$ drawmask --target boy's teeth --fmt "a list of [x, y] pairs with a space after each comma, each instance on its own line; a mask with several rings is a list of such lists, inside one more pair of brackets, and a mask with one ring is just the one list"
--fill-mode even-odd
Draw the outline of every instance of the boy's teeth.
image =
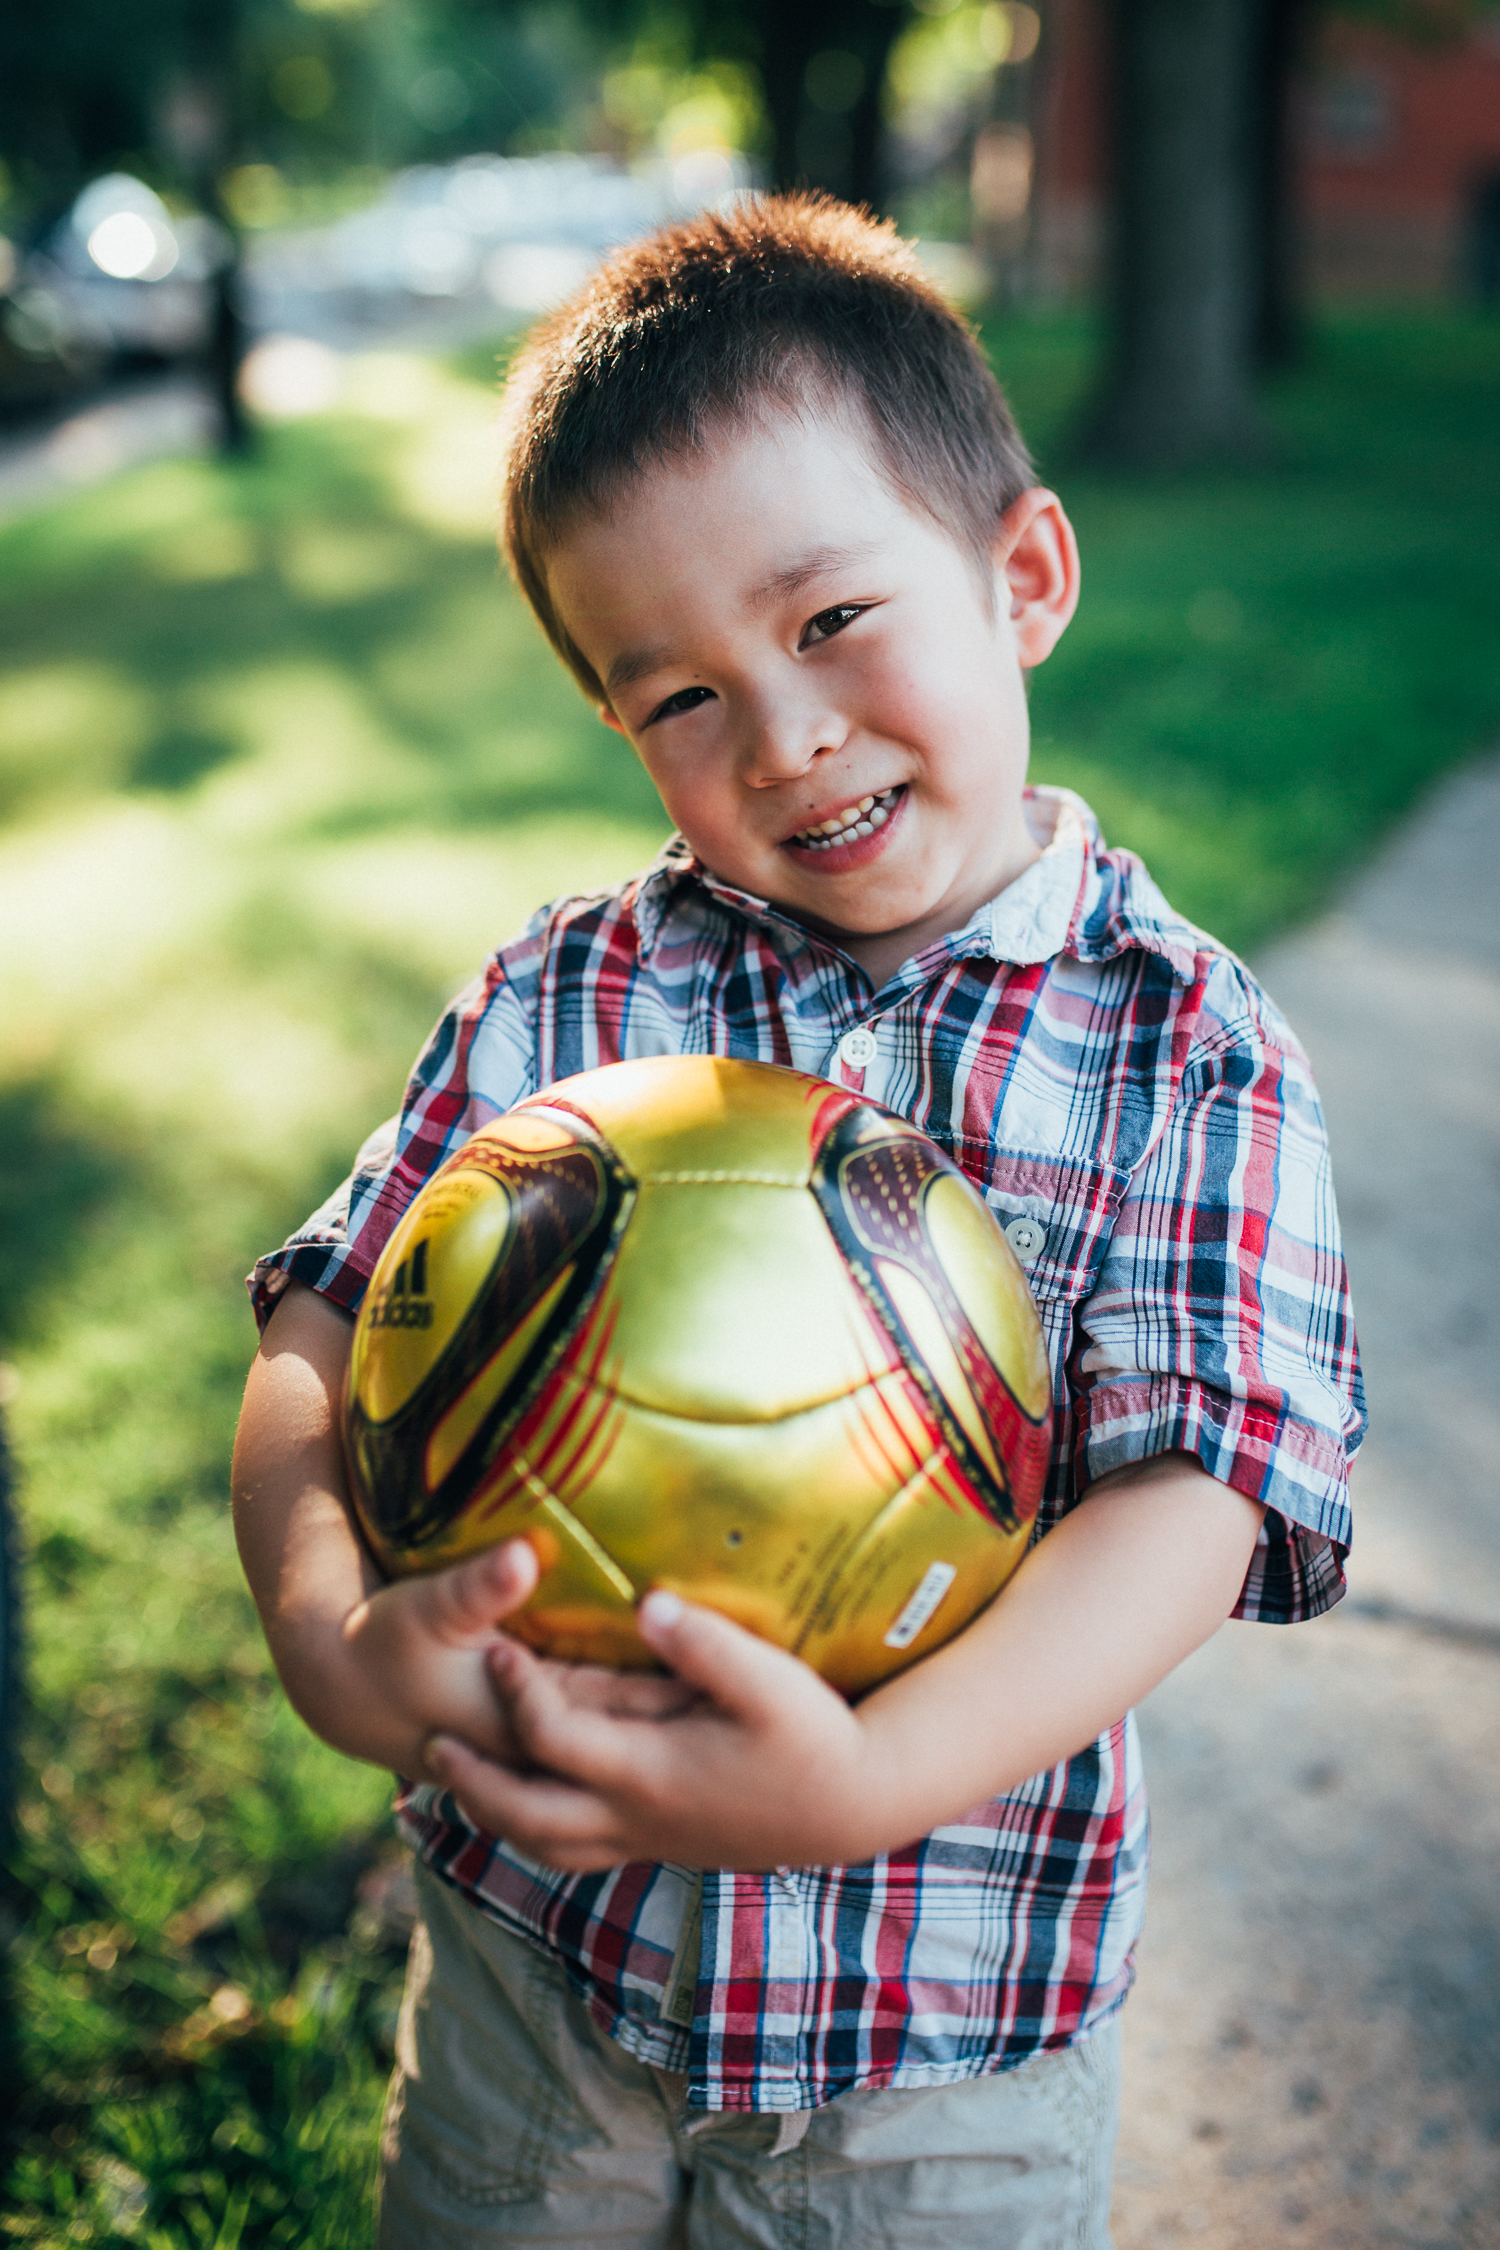
[[797, 840], [814, 849], [827, 849], [834, 840], [867, 835], [887, 821], [896, 792], [894, 788], [878, 795], [869, 795], [835, 815], [799, 833]]

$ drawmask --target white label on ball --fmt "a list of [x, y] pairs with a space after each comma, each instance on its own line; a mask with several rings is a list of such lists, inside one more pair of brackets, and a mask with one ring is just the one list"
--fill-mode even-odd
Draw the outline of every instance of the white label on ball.
[[943, 1561], [935, 1561], [928, 1568], [913, 1594], [884, 1638], [884, 1646], [898, 1650], [908, 1648], [933, 1615], [957, 1575], [955, 1566]]

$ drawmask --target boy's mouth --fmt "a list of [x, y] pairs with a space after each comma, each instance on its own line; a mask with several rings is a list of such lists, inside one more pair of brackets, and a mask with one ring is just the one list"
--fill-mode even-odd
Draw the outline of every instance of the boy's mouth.
[[787, 846], [820, 853], [845, 848], [873, 834], [887, 822], [904, 792], [904, 785], [898, 784], [878, 794], [868, 795], [786, 839]]

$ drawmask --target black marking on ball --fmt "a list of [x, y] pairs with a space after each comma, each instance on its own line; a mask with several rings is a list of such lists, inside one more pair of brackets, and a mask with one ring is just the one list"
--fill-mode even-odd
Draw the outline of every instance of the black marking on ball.
[[[447, 1348], [397, 1414], [376, 1424], [355, 1400], [348, 1416], [348, 1444], [362, 1511], [376, 1539], [408, 1553], [434, 1541], [461, 1515], [480, 1479], [558, 1359], [601, 1287], [634, 1201], [634, 1182], [608, 1144], [568, 1117], [575, 1143], [559, 1150], [520, 1151], [483, 1139], [468, 1144], [449, 1163], [488, 1171], [505, 1185], [510, 1201], [509, 1224], [487, 1279]], [[569, 1283], [504, 1391], [437, 1487], [427, 1489], [424, 1458], [432, 1430], [570, 1264]]]
[[949, 1405], [879, 1274], [876, 1259], [884, 1257], [912, 1271], [932, 1298], [963, 1371], [990, 1426], [997, 1456], [1005, 1467], [1013, 1440], [1029, 1448], [1040, 1425], [1024, 1411], [977, 1335], [937, 1255], [925, 1222], [925, 1197], [937, 1177], [952, 1176], [973, 1192], [960, 1168], [931, 1142], [908, 1127], [901, 1135], [867, 1139], [872, 1109], [853, 1109], [835, 1123], [818, 1151], [811, 1184], [819, 1206], [854, 1276], [924, 1396], [935, 1423], [968, 1484], [999, 1526], [1013, 1532], [1021, 1521], [1008, 1480], [999, 1482]]

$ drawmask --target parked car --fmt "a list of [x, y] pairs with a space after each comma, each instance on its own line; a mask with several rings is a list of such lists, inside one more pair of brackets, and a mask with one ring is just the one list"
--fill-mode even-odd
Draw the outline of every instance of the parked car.
[[166, 366], [203, 357], [212, 342], [216, 278], [233, 248], [225, 231], [201, 213], [173, 213], [148, 185], [126, 173], [111, 173], [87, 185], [62, 217], [43, 227], [26, 247], [7, 246], [0, 258], [0, 413], [18, 414], [59, 403], [115, 372]]

